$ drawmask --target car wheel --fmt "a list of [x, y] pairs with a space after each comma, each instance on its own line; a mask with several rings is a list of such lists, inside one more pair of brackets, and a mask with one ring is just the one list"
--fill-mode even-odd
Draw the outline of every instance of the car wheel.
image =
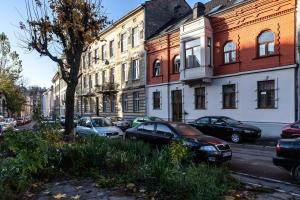
[[293, 177], [296, 181], [300, 182], [300, 164], [299, 164], [293, 169], [292, 173]]
[[240, 134], [236, 133], [233, 133], [231, 136], [231, 141], [234, 143], [240, 143], [241, 142], [241, 138]]

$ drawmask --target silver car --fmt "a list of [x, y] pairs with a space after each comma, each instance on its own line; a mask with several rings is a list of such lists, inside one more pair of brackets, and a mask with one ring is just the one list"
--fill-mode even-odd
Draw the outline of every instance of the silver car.
[[77, 124], [76, 129], [76, 134], [80, 135], [80, 136], [93, 134], [104, 137], [115, 138], [124, 138], [124, 134], [121, 129], [120, 129], [112, 124], [112, 123], [109, 119], [102, 117], [82, 117]]

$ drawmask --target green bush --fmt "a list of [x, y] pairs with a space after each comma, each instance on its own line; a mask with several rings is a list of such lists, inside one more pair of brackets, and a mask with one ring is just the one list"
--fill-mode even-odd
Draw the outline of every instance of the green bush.
[[72, 143], [67, 143], [63, 141], [61, 136], [57, 133], [49, 131], [32, 133], [30, 132], [12, 133], [7, 134], [4, 139], [5, 145], [4, 151], [8, 152], [9, 157], [4, 158], [0, 162], [1, 171], [0, 180], [0, 193], [4, 193], [8, 196], [13, 197], [13, 190], [20, 194], [28, 186], [32, 179], [55, 177], [55, 174], [66, 174], [70, 176], [88, 176], [93, 177], [98, 184], [103, 187], [110, 187], [116, 184], [125, 184], [131, 182], [145, 186], [152, 191], [159, 191], [158, 196], [161, 199], [221, 199], [229, 189], [234, 188], [236, 183], [231, 177], [229, 172], [225, 169], [199, 165], [187, 164], [182, 165], [181, 162], [187, 156], [188, 152], [182, 144], [173, 144], [170, 148], [158, 149], [152, 148], [142, 142], [126, 140], [115, 140], [94, 136], [84, 138]]

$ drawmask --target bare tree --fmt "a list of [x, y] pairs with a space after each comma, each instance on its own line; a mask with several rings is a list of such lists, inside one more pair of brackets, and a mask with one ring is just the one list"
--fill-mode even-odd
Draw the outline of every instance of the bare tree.
[[66, 113], [65, 134], [71, 134], [73, 129], [74, 109], [74, 99], [77, 85], [80, 75], [80, 66], [82, 54], [88, 50], [90, 44], [99, 39], [100, 41], [99, 34], [109, 23], [106, 15], [104, 14], [101, 0], [25, 0], [27, 9], [27, 21], [20, 22], [20, 28], [25, 31], [24, 41], [28, 50], [35, 50], [42, 56], [47, 56], [52, 60], [58, 64], [62, 78], [67, 83], [66, 98]]

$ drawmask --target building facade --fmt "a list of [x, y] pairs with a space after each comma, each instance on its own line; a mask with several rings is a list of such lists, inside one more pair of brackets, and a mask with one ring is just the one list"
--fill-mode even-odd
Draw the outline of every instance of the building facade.
[[[271, 0], [241, 1], [221, 1], [213, 0], [205, 4], [197, 3], [188, 20], [184, 19], [179, 31], [167, 34], [163, 33], [147, 42], [148, 54], [148, 66], [147, 92], [150, 97], [148, 103], [148, 114], [176, 121], [191, 121], [203, 116], [212, 115], [224, 115], [259, 126], [263, 130], [263, 134], [277, 136], [284, 125], [297, 120], [297, 67], [295, 57], [295, 27], [296, 5], [294, 0], [276, 1]], [[179, 73], [175, 76], [169, 73], [176, 65], [175, 58], [179, 51], [180, 67]], [[166, 45], [160, 49], [156, 49], [157, 44], [161, 41]]]
[[75, 103], [75, 113], [80, 116], [87, 114], [91, 114], [101, 116], [117, 116], [132, 119], [138, 116], [142, 116], [146, 114], [146, 100], [147, 98], [145, 90], [146, 80], [146, 58], [144, 42], [167, 23], [175, 17], [181, 17], [191, 10], [189, 6], [184, 0], [154, 0], [147, 1], [114, 23], [100, 34], [101, 41], [98, 41], [90, 45], [90, 49], [82, 56], [81, 77], [80, 82], [77, 89]]
[[47, 106], [45, 104], [45, 107], [48, 107], [50, 108], [52, 116], [60, 117], [61, 116], [65, 116], [65, 110], [66, 94], [66, 90], [67, 86], [66, 82], [62, 79], [60, 74], [61, 73], [57, 72], [52, 79], [51, 94], [52, 97], [47, 97], [51, 99], [50, 100]]

